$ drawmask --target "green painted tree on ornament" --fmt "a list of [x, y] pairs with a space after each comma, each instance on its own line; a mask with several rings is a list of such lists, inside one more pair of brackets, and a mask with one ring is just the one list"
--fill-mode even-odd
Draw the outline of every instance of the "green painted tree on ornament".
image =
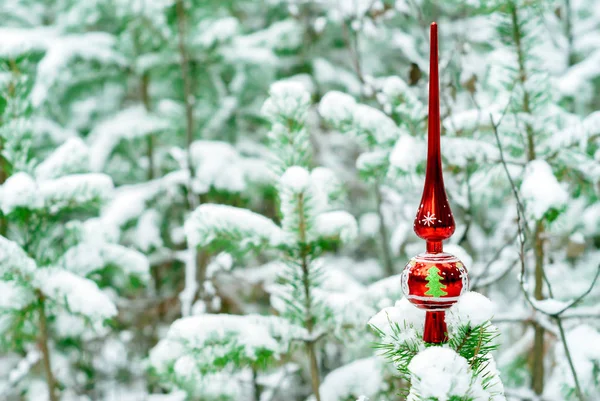
[[441, 283], [442, 278], [440, 275], [440, 270], [436, 266], [432, 266], [428, 271], [426, 279], [429, 283], [425, 286], [428, 290], [424, 295], [429, 295], [435, 297], [440, 297], [448, 294], [443, 290], [447, 287]]

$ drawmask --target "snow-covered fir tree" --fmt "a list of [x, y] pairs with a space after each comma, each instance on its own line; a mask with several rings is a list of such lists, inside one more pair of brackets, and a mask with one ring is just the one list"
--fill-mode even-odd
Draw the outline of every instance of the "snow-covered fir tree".
[[[599, 367], [600, 153], [600, 11], [594, 2], [581, 0], [453, 0], [442, 2], [427, 0], [114, 0], [74, 1], [8, 0], [0, 3], [0, 400], [62, 401], [315, 400], [500, 400], [594, 400], [600, 397]], [[424, 249], [411, 229], [424, 181], [429, 23], [435, 20], [440, 25], [440, 68], [444, 178], [458, 229], [444, 249], [460, 258], [470, 272], [472, 290], [448, 314], [450, 341], [445, 347], [429, 347], [420, 340], [423, 317], [401, 297], [400, 274], [407, 260]]]
[[447, 346], [436, 346], [423, 342], [422, 337], [425, 312], [417, 309], [404, 298], [391, 307], [386, 307], [370, 320], [370, 324], [382, 341], [376, 346], [381, 350], [381, 354], [391, 362], [405, 382], [410, 383], [410, 388], [406, 390], [406, 400], [480, 400], [505, 401], [503, 385], [492, 354], [497, 347], [498, 330], [491, 322], [494, 310], [493, 304], [483, 295], [473, 292], [468, 292], [451, 308], [447, 317], [449, 340]]

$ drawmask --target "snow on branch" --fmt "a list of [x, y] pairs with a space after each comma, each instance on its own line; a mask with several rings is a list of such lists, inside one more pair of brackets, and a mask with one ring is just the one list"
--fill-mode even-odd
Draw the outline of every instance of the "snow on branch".
[[149, 278], [150, 268], [148, 260], [143, 254], [134, 250], [121, 245], [108, 243], [86, 243], [84, 242], [70, 248], [59, 260], [58, 265], [67, 270], [81, 276], [87, 276], [92, 273], [97, 272], [109, 266], [115, 266], [121, 269], [125, 274], [138, 276], [144, 281]]
[[408, 120], [412, 123], [417, 123], [425, 121], [427, 111], [425, 106], [418, 98], [411, 87], [398, 76], [390, 76], [379, 78], [368, 78], [367, 82], [377, 90], [376, 99], [387, 115], [397, 114], [402, 121]]
[[22, 309], [33, 302], [35, 298], [33, 291], [29, 288], [23, 286], [14, 281], [4, 281], [0, 280], [0, 317], [7, 311], [18, 311]]
[[22, 277], [26, 277], [32, 274], [36, 269], [36, 264], [34, 260], [28, 256], [24, 250], [16, 243], [0, 235], [0, 278], [11, 278], [11, 276], [16, 275]]
[[451, 349], [439, 347], [431, 347], [422, 351], [413, 358], [408, 367], [411, 373], [411, 389], [407, 400], [414, 401], [422, 399], [449, 400], [453, 397], [460, 399], [489, 400], [489, 394], [485, 393], [479, 379], [472, 376], [467, 360]]
[[343, 206], [344, 196], [345, 196], [342, 183], [339, 179], [334, 171], [328, 168], [322, 167], [317, 167], [312, 170], [310, 174], [310, 178], [315, 189], [314, 194], [316, 208], [320, 211], [334, 210]]
[[77, 59], [88, 61], [94, 61], [106, 64], [126, 65], [126, 61], [124, 57], [113, 49], [116, 43], [116, 37], [106, 32], [89, 32], [70, 35], [58, 36], [47, 42], [46, 54], [39, 63], [37, 67], [37, 74], [34, 86], [31, 93], [31, 100], [34, 106], [39, 106], [48, 98], [50, 90], [59, 79], [66, 66], [71, 62]]
[[51, 214], [58, 214], [62, 209], [84, 207], [91, 205], [96, 206], [105, 201], [112, 195], [113, 185], [111, 178], [107, 175], [101, 174], [73, 174], [54, 179], [36, 181], [26, 173], [20, 172], [11, 176], [0, 188], [0, 208], [6, 216], [18, 209], [25, 209], [32, 210], [45, 209]]
[[243, 250], [268, 246], [277, 246], [283, 244], [285, 236], [284, 232], [271, 220], [250, 210], [219, 204], [203, 204], [196, 209], [186, 221], [184, 228], [189, 247], [204, 247], [216, 243], [237, 248]]
[[28, 209], [37, 209], [43, 207], [43, 199], [37, 195], [37, 185], [34, 179], [28, 174], [24, 172], [18, 172], [9, 177], [4, 184], [0, 186], [0, 209], [5, 215], [9, 215], [14, 211], [21, 208]]
[[405, 297], [396, 302], [394, 306], [385, 308], [379, 312], [368, 321], [369, 325], [381, 333], [388, 335], [392, 335], [394, 324], [403, 329], [403, 336], [397, 340], [401, 341], [405, 341], [417, 339], [424, 327], [425, 311], [414, 307]]
[[568, 199], [568, 193], [559, 183], [554, 175], [550, 166], [546, 161], [537, 159], [528, 163], [520, 190], [522, 194], [526, 209], [526, 213], [534, 220], [539, 220], [551, 209], [560, 209], [565, 205]]
[[282, 220], [281, 224], [283, 229], [287, 234], [292, 235], [299, 241], [304, 242], [310, 241], [314, 239], [316, 234], [314, 231], [315, 225], [314, 221], [317, 210], [315, 210], [315, 199], [314, 194], [315, 190], [309, 172], [305, 168], [298, 166], [293, 166], [288, 168], [280, 178], [279, 183], [280, 208], [282, 216]]
[[[368, 357], [370, 358], [359, 359], [335, 369], [328, 374], [323, 381], [320, 387], [321, 401], [334, 401], [355, 399], [362, 395], [369, 397], [375, 397], [384, 385], [383, 371], [383, 367], [379, 359], [375, 357]], [[309, 400], [315, 400], [313, 395]]]
[[193, 142], [190, 149], [193, 167], [195, 176], [192, 182], [192, 186], [195, 193], [202, 194], [207, 193], [211, 188], [232, 193], [241, 192], [247, 189], [248, 183], [253, 177], [253, 172], [248, 171], [248, 162], [252, 163], [254, 159], [244, 158], [239, 153], [233, 146], [225, 142], [219, 141], [199, 140]]
[[48, 179], [57, 178], [65, 175], [77, 173], [85, 173], [90, 171], [90, 164], [89, 160], [90, 154], [89, 149], [85, 143], [77, 137], [70, 138], [54, 151], [41, 163], [35, 168], [35, 175], [37, 179]]
[[234, 37], [238, 33], [240, 24], [238, 19], [234, 17], [225, 17], [223, 18], [202, 20], [197, 28], [198, 32], [193, 37], [193, 44], [202, 48], [207, 49], [227, 41]]
[[58, 32], [55, 28], [48, 27], [27, 28], [5, 27], [0, 28], [0, 37], [3, 39], [0, 42], [0, 56], [8, 58], [16, 58], [20, 55], [31, 52], [40, 51], [44, 51], [55, 38]]
[[394, 121], [389, 117], [379, 110], [369, 106], [357, 103], [351, 96], [335, 91], [330, 91], [322, 99], [319, 105], [319, 112], [323, 118], [337, 130], [352, 135], [365, 146], [386, 145], [391, 146], [397, 140], [400, 135], [400, 130]]
[[303, 122], [306, 118], [310, 104], [310, 94], [301, 83], [287, 80], [275, 82], [271, 86], [269, 92], [270, 97], [265, 102], [262, 108], [262, 112], [267, 118], [273, 122], [277, 122], [285, 125], [293, 123]]
[[336, 91], [329, 91], [321, 100], [318, 109], [321, 116], [336, 129], [342, 132], [347, 132], [351, 130], [354, 119], [354, 113], [357, 103], [353, 97], [344, 93]]
[[117, 312], [116, 306], [104, 292], [102, 292], [94, 282], [88, 279], [80, 277], [75, 274], [63, 269], [52, 267], [37, 270], [35, 276], [34, 285], [39, 288], [42, 293], [56, 304], [64, 308], [71, 313], [83, 315], [93, 320], [104, 320], [116, 316]]
[[162, 118], [147, 111], [143, 105], [138, 105], [132, 106], [103, 121], [94, 128], [90, 134], [91, 141], [90, 148], [91, 166], [94, 171], [101, 171], [115, 148], [122, 139], [130, 140], [152, 134], [167, 129], [169, 125], [167, 120]]
[[113, 190], [113, 186], [112, 179], [106, 174], [75, 174], [62, 177], [55, 179], [43, 181], [39, 183], [39, 193], [44, 201], [45, 206], [48, 208], [51, 214], [55, 214], [66, 208], [81, 207], [87, 204], [95, 204], [102, 203], [111, 197]]
[[389, 156], [390, 166], [402, 172], [414, 172], [419, 163], [425, 163], [425, 143], [409, 135], [402, 135], [395, 144]]
[[381, 354], [394, 365], [402, 377], [411, 382], [411, 388], [407, 400], [415, 401], [426, 399], [447, 400], [453, 397], [477, 400], [504, 400], [502, 383], [491, 353], [499, 347], [495, 341], [499, 331], [490, 323], [494, 309], [491, 301], [481, 294], [470, 292], [461, 297], [458, 303], [452, 306], [447, 317], [449, 342], [445, 347], [432, 347], [422, 341], [424, 315], [424, 311], [414, 307], [404, 298], [393, 307], [385, 308], [368, 322], [382, 341], [377, 346]]
[[284, 20], [275, 22], [265, 29], [256, 32], [248, 35], [237, 37], [234, 42], [236, 46], [248, 49], [255, 48], [266, 48], [272, 50], [283, 50], [296, 48], [302, 44], [301, 35], [302, 27], [295, 18], [290, 18]]
[[305, 167], [309, 166], [312, 153], [312, 146], [310, 142], [310, 138], [305, 126], [311, 99], [310, 94], [301, 82], [289, 80], [272, 83], [269, 93], [270, 97], [263, 103], [262, 114], [271, 122], [271, 129], [268, 135], [271, 150], [271, 154], [277, 173], [282, 173], [286, 169], [295, 165]]
[[491, 300], [484, 296], [474, 291], [469, 291], [461, 296], [456, 304], [453, 305], [450, 309], [447, 316], [447, 322], [452, 326], [456, 327], [462, 324], [464, 325], [469, 324], [474, 327], [482, 325], [489, 321], [491, 321], [494, 315], [495, 307]]
[[115, 193], [112, 199], [103, 208], [101, 212], [101, 219], [107, 224], [120, 228], [130, 221], [137, 218], [143, 214], [149, 201], [163, 191], [167, 192], [178, 186], [186, 183], [189, 176], [185, 171], [181, 170], [158, 179], [138, 184], [128, 185], [121, 186], [115, 189]]
[[358, 229], [357, 223], [354, 217], [349, 213], [345, 211], [333, 211], [320, 214], [316, 217], [315, 224], [315, 230], [318, 236], [328, 239], [339, 240], [345, 243], [353, 241], [357, 237]]
[[[249, 365], [264, 364], [273, 358], [278, 358], [280, 354], [285, 351], [285, 343], [278, 342], [277, 331], [284, 320], [276, 317], [243, 316], [224, 314], [202, 314], [179, 319], [172, 324], [165, 338], [158, 343], [150, 353], [150, 364], [159, 374], [163, 375], [172, 370], [175, 376], [174, 380], [197, 378], [207, 373], [214, 372], [230, 367], [240, 368]], [[269, 320], [273, 320], [270, 328], [275, 330], [274, 334], [265, 323]]]

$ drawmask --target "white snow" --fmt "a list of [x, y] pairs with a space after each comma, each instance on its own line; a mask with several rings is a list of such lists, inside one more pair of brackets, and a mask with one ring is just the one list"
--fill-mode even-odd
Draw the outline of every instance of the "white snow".
[[114, 317], [117, 313], [116, 307], [107, 295], [99, 289], [93, 281], [80, 277], [75, 274], [63, 269], [55, 268], [44, 268], [36, 271], [35, 278], [35, 284], [47, 297], [57, 304], [76, 314], [81, 314], [95, 320], [102, 320]]
[[314, 189], [314, 203], [318, 211], [323, 211], [330, 210], [338, 204], [340, 195], [343, 193], [343, 187], [341, 182], [334, 171], [328, 168], [322, 167], [317, 167], [310, 172], [310, 180]]
[[474, 326], [480, 325], [491, 320], [494, 314], [495, 307], [491, 300], [483, 295], [473, 291], [469, 291], [461, 295], [458, 301], [452, 306], [447, 314], [447, 319], [457, 324], [466, 324], [468, 323]]
[[203, 194], [208, 192], [212, 188], [219, 190], [231, 192], [240, 192], [246, 190], [246, 173], [243, 168], [241, 157], [234, 147], [226, 142], [218, 141], [199, 140], [193, 142], [190, 149], [195, 176], [192, 182], [192, 186], [195, 192], [199, 194]]
[[359, 231], [361, 235], [370, 238], [372, 238], [379, 234], [380, 222], [379, 215], [374, 212], [370, 212], [361, 215], [358, 221]]
[[92, 171], [102, 171], [114, 148], [118, 145], [121, 140], [130, 140], [152, 134], [167, 129], [169, 126], [168, 121], [147, 111], [143, 105], [135, 105], [127, 108], [114, 115], [98, 124], [89, 135], [90, 141], [90, 160]]
[[[472, 397], [471, 380], [472, 382], [471, 373], [467, 360], [449, 348], [437, 347], [429, 347], [418, 354], [413, 358], [408, 367], [411, 373], [411, 392], [407, 400], [413, 401], [419, 399], [415, 396], [418, 395], [424, 399], [435, 399], [439, 401], [448, 401], [452, 395], [460, 397], [468, 396]], [[484, 398], [472, 398], [479, 401], [484, 401]]]
[[29, 288], [23, 286], [14, 281], [4, 281], [0, 280], [0, 315], [7, 310], [19, 310], [30, 304], [34, 299], [33, 291]]
[[193, 36], [193, 42], [195, 45], [199, 45], [205, 48], [208, 48], [216, 44], [232, 38], [239, 30], [239, 21], [233, 17], [227, 17], [214, 20], [210, 19], [202, 20], [198, 27], [198, 33]]
[[31, 176], [24, 172], [19, 172], [10, 176], [2, 186], [0, 186], [0, 208], [4, 214], [8, 215], [13, 211], [18, 208], [36, 209], [43, 206], [43, 198], [38, 195], [35, 181]]
[[224, 59], [232, 63], [241, 63], [254, 64], [258, 65], [262, 68], [276, 66], [280, 62], [271, 49], [256, 47], [245, 47], [237, 37], [231, 46], [221, 47], [220, 52]]
[[[377, 307], [382, 308], [390, 306], [394, 304], [393, 299], [401, 299], [395, 303], [397, 306], [399, 302], [406, 303], [406, 306], [410, 306], [407, 300], [402, 299], [402, 290], [398, 284], [402, 278], [402, 274], [397, 274], [379, 280], [374, 282], [367, 287], [366, 293], [368, 297], [373, 300]], [[360, 263], [359, 268], [362, 270], [369, 270], [369, 268], [378, 272], [380, 271], [380, 267], [375, 260], [367, 260]], [[418, 312], [419, 315], [415, 317], [414, 322], [418, 323], [418, 319], [425, 316]], [[371, 276], [375, 276], [374, 271]], [[372, 281], [372, 277], [366, 276], [369, 277]]]
[[336, 401], [348, 399], [352, 397], [356, 398], [362, 395], [372, 397], [376, 396], [383, 384], [383, 379], [381, 362], [374, 356], [369, 358], [359, 359], [334, 370], [327, 375], [321, 384], [320, 389], [321, 401]]
[[89, 155], [89, 149], [85, 143], [79, 137], [72, 137], [60, 146], [41, 163], [35, 168], [35, 174], [37, 179], [50, 179], [74, 173], [84, 173], [90, 171]]
[[465, 166], [469, 163], [475, 163], [482, 164], [494, 161], [499, 160], [499, 152], [494, 144], [481, 140], [471, 138], [457, 137], [452, 137], [444, 135], [441, 140], [441, 146], [444, 151], [444, 158], [449, 161], [452, 165]]
[[[567, 330], [566, 339], [571, 356], [578, 378], [582, 390], [590, 389], [594, 389], [597, 382], [597, 367], [600, 362], [600, 332], [595, 328], [587, 324], [581, 324]], [[565, 386], [569, 389], [573, 389], [575, 387], [572, 374], [565, 355], [563, 344], [560, 342], [555, 342], [554, 351], [558, 365], [556, 369], [553, 373], [544, 391], [544, 396], [552, 397], [555, 394], [562, 394]]]
[[544, 141], [544, 145], [553, 150], [562, 151], [570, 148], [571, 147], [578, 148], [582, 150], [586, 149], [588, 142], [592, 136], [598, 132], [598, 127], [600, 124], [600, 111], [597, 111], [590, 114], [586, 117], [582, 119], [578, 117], [573, 118], [574, 121], [568, 121], [565, 123], [565, 127], [556, 132]]
[[367, 151], [360, 154], [356, 161], [356, 169], [367, 176], [372, 175], [371, 171], [376, 171], [384, 169], [389, 158], [389, 152], [385, 149], [377, 149], [379, 150]]
[[116, 38], [111, 34], [104, 32], [89, 32], [53, 37], [47, 43], [46, 54], [39, 63], [37, 67], [37, 74], [34, 87], [32, 88], [31, 99], [34, 106], [38, 106], [48, 98], [50, 89], [59, 79], [61, 72], [67, 64], [76, 59], [81, 59], [87, 61], [95, 61], [106, 64], [113, 64], [122, 65], [126, 62], [122, 55], [116, 52], [113, 48], [116, 43]]
[[[184, 289], [180, 292], [179, 297], [181, 305], [182, 316], [186, 317], [192, 314], [192, 308], [194, 299], [199, 286], [197, 278], [197, 251], [196, 247], [190, 244], [189, 248], [179, 253], [179, 259], [184, 262], [185, 267], [184, 282]], [[201, 299], [199, 302], [203, 302]]]
[[[53, 313], [53, 329], [59, 338], [75, 338], [80, 337], [89, 338], [90, 336], [89, 324], [86, 324], [86, 318], [82, 317], [83, 316], [73, 314], [66, 310], [55, 310]], [[103, 334], [109, 328], [102, 329], [102, 322], [96, 322], [89, 322], [94, 333], [92, 334]]]
[[248, 49], [253, 51], [262, 49], [275, 50], [285, 50], [294, 49], [301, 45], [302, 41], [302, 27], [298, 21], [292, 18], [275, 22], [265, 29], [243, 36], [236, 37], [234, 41], [234, 49]]
[[581, 245], [585, 244], [585, 236], [580, 232], [576, 232], [569, 236], [569, 241], [573, 242], [572, 243]]
[[138, 249], [144, 252], [149, 253], [151, 249], [159, 249], [163, 244], [160, 229], [161, 215], [156, 209], [148, 209], [140, 217], [137, 223], [133, 237], [133, 241]]
[[531, 300], [535, 307], [544, 313], [552, 315], [558, 313], [569, 306], [571, 302], [554, 299], [551, 298], [549, 299], [540, 300], [532, 299]]
[[337, 91], [330, 91], [322, 99], [319, 106], [319, 112], [324, 119], [334, 126], [335, 129], [344, 132], [349, 132], [362, 142], [363, 145], [371, 145], [371, 141], [380, 144], [389, 144], [397, 139], [400, 131], [396, 124], [391, 119], [378, 109], [362, 104], [357, 103], [351, 96]]
[[221, 252], [216, 255], [213, 259], [208, 265], [206, 270], [206, 274], [208, 278], [215, 277], [217, 273], [222, 272], [230, 272], [232, 269], [234, 261], [232, 255], [226, 252]]
[[347, 243], [352, 241], [356, 238], [358, 230], [357, 223], [354, 217], [349, 213], [345, 211], [333, 211], [319, 214], [316, 218], [315, 223], [315, 230], [318, 235], [324, 238], [328, 238], [335, 239], [339, 238], [342, 242]]
[[473, 265], [473, 259], [471, 256], [464, 248], [457, 244], [444, 244], [444, 252], [448, 253], [455, 256], [462, 262], [463, 266], [467, 269], [471, 268]]
[[325, 291], [330, 292], [356, 294], [365, 290], [365, 287], [342, 268], [336, 265], [334, 260], [323, 258], [319, 258], [320, 262], [324, 264], [324, 277], [323, 282], [319, 288]]
[[48, 208], [51, 213], [56, 213], [66, 207], [78, 206], [90, 202], [103, 202], [111, 196], [113, 189], [112, 179], [108, 176], [103, 174], [73, 174], [53, 179], [36, 181], [26, 173], [20, 172], [11, 176], [0, 188], [0, 207], [4, 213], [8, 214], [17, 208], [38, 209], [44, 207]]
[[[369, 320], [369, 324], [389, 335], [392, 331], [390, 324], [397, 324], [402, 331], [403, 336], [399, 341], [413, 339], [420, 335], [419, 333], [423, 331], [425, 316], [425, 311], [414, 306], [405, 298], [401, 298], [394, 306], [385, 308], [379, 312]], [[399, 277], [396, 277], [398, 284], [400, 283]]]
[[546, 212], [552, 208], [560, 208], [565, 205], [568, 199], [568, 195], [566, 191], [553, 174], [552, 169], [546, 161], [542, 160], [534, 160], [529, 162], [525, 170], [523, 181], [520, 188], [523, 200], [526, 204], [526, 211], [531, 218], [538, 220], [542, 218]]
[[281, 119], [290, 119], [300, 121], [305, 119], [310, 103], [310, 94], [302, 83], [291, 81], [279, 81], [272, 84], [269, 91], [270, 96], [265, 102], [262, 108], [262, 112], [265, 116], [273, 121], [278, 121]]
[[412, 136], [405, 134], [400, 136], [393, 148], [392, 152], [390, 154], [389, 159], [391, 166], [405, 172], [410, 172], [414, 171], [417, 165], [425, 160], [424, 145]]
[[243, 171], [245, 178], [248, 183], [256, 184], [264, 186], [270, 186], [275, 184], [278, 178], [271, 168], [272, 166], [264, 159], [248, 157], [243, 157], [239, 162], [239, 168]]
[[340, 127], [344, 124], [351, 124], [354, 118], [354, 112], [356, 105], [355, 99], [351, 95], [336, 91], [330, 91], [324, 95], [319, 104], [318, 110], [321, 116], [336, 127]]
[[39, 135], [43, 138], [47, 137], [52, 143], [62, 143], [77, 136], [77, 132], [70, 128], [64, 127], [54, 121], [39, 115], [37, 116], [32, 116], [30, 121], [32, 130], [34, 134]]
[[74, 273], [81, 276], [86, 276], [93, 272], [96, 272], [112, 265], [118, 267], [127, 275], [135, 275], [144, 280], [149, 279], [149, 263], [145, 255], [134, 250], [118, 244], [102, 243], [84, 243], [73, 246], [63, 255], [58, 263], [61, 267]]
[[38, 195], [44, 202], [45, 206], [49, 208], [50, 213], [56, 213], [65, 207], [80, 206], [90, 202], [104, 202], [111, 197], [114, 189], [112, 180], [109, 175], [91, 173], [89, 174], [74, 174], [54, 179], [41, 181], [39, 184], [39, 191]]
[[591, 54], [583, 61], [572, 66], [558, 81], [558, 88], [564, 95], [571, 96], [578, 96], [586, 94], [590, 94], [592, 88], [590, 84], [594, 78], [600, 75], [600, 68], [597, 66], [600, 65], [600, 51], [596, 51]]
[[361, 104], [358, 104], [354, 109], [354, 122], [358, 128], [359, 132], [359, 135], [366, 133], [373, 136], [374, 140], [379, 144], [383, 144], [393, 142], [398, 138], [399, 130], [395, 122], [379, 110], [369, 106]]
[[8, 276], [15, 274], [26, 278], [36, 270], [36, 264], [34, 260], [28, 256], [22, 248], [16, 243], [0, 235], [0, 276]]
[[57, 35], [57, 29], [50, 27], [22, 28], [7, 27], [1, 27], [0, 30], [0, 55], [9, 58], [16, 58], [20, 55], [25, 53], [37, 51], [44, 51], [47, 47]]
[[427, 113], [426, 107], [419, 99], [412, 88], [403, 80], [397, 76], [389, 76], [387, 77], [369, 79], [370, 84], [377, 90], [376, 97], [383, 110], [388, 114], [396, 113], [400, 114], [401, 118], [413, 121], [421, 121], [426, 117]]
[[[146, 208], [146, 202], [159, 194], [161, 190], [168, 190], [168, 175], [160, 179], [154, 180], [139, 184], [131, 185], [124, 185], [117, 188], [111, 201], [102, 209], [101, 218], [106, 224], [121, 227], [131, 220], [141, 216]], [[176, 182], [183, 183], [187, 182], [189, 175], [182, 171], [184, 173], [179, 176]]]
[[[197, 367], [197, 363], [204, 361], [211, 363], [212, 359], [225, 356], [228, 352], [240, 352], [246, 359], [255, 360], [261, 352], [271, 352], [276, 357], [283, 350], [281, 345], [271, 334], [266, 323], [251, 315], [244, 316], [223, 314], [203, 314], [181, 318], [174, 322], [169, 329], [167, 336], [150, 352], [150, 361], [155, 368], [161, 371], [173, 363], [178, 376], [189, 377]], [[191, 358], [191, 354], [195, 354], [195, 359]]]
[[291, 191], [295, 194], [300, 194], [306, 191], [309, 186], [311, 182], [309, 172], [305, 168], [298, 166], [292, 166], [287, 169], [281, 177], [279, 182], [281, 186]]
[[186, 221], [184, 227], [187, 240], [190, 247], [203, 246], [207, 245], [218, 238], [220, 234], [233, 232], [236, 240], [242, 246], [257, 246], [262, 243], [274, 245], [280, 244], [284, 238], [284, 232], [272, 220], [246, 209], [217, 204], [203, 204], [196, 209]]
[[354, 72], [339, 65], [335, 65], [329, 61], [323, 58], [316, 58], [312, 63], [315, 80], [324, 86], [329, 85], [343, 87], [345, 91], [355, 96], [358, 96], [362, 94], [362, 84]]

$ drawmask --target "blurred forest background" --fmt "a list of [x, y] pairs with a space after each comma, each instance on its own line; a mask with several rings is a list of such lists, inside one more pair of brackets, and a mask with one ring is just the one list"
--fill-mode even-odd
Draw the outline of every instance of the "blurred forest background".
[[460, 257], [469, 271], [472, 289], [489, 297], [496, 306], [493, 322], [501, 333], [495, 359], [509, 400], [600, 400], [600, 285], [594, 285], [600, 270], [600, 5], [594, 0], [142, 0], [2, 0], [0, 14], [0, 400], [63, 401], [303, 400], [346, 401], [366, 396], [373, 400], [399, 400], [398, 390], [406, 386], [393, 367], [377, 357], [367, 320], [402, 297], [399, 275], [409, 258], [425, 250], [411, 229], [424, 181], [430, 22], [437, 21], [440, 28], [440, 77], [444, 179], [458, 229], [444, 249]]

